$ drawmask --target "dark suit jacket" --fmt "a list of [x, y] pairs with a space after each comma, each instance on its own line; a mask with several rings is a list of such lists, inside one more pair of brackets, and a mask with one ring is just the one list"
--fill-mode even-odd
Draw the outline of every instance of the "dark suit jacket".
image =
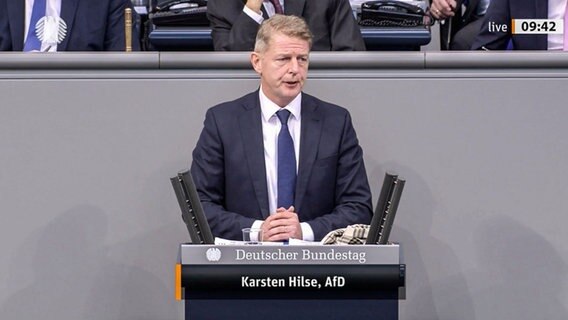
[[[67, 37], [57, 46], [57, 51], [125, 51], [124, 18], [124, 9], [128, 7], [132, 8], [131, 0], [95, 0], [91, 1], [79, 0], [62, 0], [60, 17], [67, 23]], [[0, 51], [22, 51], [24, 46], [25, 10], [25, 0], [0, 0]], [[138, 31], [133, 27], [133, 50], [140, 50]], [[136, 17], [135, 12], [132, 17]]]
[[[351, 7], [347, 0], [285, 0], [284, 10], [286, 14], [299, 16], [304, 18], [314, 36], [312, 50], [325, 51], [334, 50], [365, 50], [365, 45], [359, 28], [353, 15]], [[215, 50], [224, 51], [249, 51], [253, 50], [256, 35], [259, 24], [243, 12], [245, 0], [208, 0], [208, 17], [211, 23], [214, 46]], [[263, 16], [267, 16], [263, 8]]]
[[[264, 155], [260, 102], [257, 91], [233, 101], [224, 103], [207, 110], [204, 127], [194, 151], [191, 171], [213, 234], [223, 238], [242, 240], [241, 229], [252, 225], [255, 220], [263, 220], [270, 216]], [[295, 198], [295, 207], [301, 222], [308, 222], [313, 229], [316, 240], [320, 240], [329, 231], [357, 223], [369, 223], [372, 213], [371, 196], [360, 147], [349, 114], [345, 109], [322, 101], [306, 94], [302, 94], [300, 157]]]
[[[512, 40], [514, 50], [547, 50], [548, 46], [547, 40], [547, 35], [512, 35], [510, 28], [512, 18], [519, 19], [548, 19], [548, 0], [492, 0], [485, 16], [481, 31], [476, 38], [472, 48], [478, 50], [483, 46], [492, 50], [505, 50], [510, 40]], [[509, 26], [508, 32], [489, 32], [487, 24], [491, 21], [500, 24], [505, 24]]]

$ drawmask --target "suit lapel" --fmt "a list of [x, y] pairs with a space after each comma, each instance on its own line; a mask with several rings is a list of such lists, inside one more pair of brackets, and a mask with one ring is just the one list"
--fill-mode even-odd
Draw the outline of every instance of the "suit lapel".
[[60, 15], [62, 19], [63, 19], [67, 26], [67, 34], [63, 41], [58, 45], [57, 50], [59, 51], [63, 51], [67, 50], [69, 40], [73, 31], [73, 26], [77, 8], [78, 2], [81, 0], [66, 0], [61, 2], [61, 11]]
[[19, 0], [17, 1], [7, 1], [7, 6], [10, 28], [12, 43], [12, 51], [22, 51], [24, 43], [25, 21], [25, 1]]
[[239, 125], [243, 144], [245, 151], [246, 161], [255, 192], [257, 200], [259, 204], [262, 215], [265, 218], [269, 216], [268, 196], [265, 163], [264, 156], [263, 135], [262, 128], [260, 103], [257, 90], [255, 92], [247, 97], [243, 104], [245, 111], [239, 116]]
[[284, 11], [286, 15], [289, 15], [302, 16], [304, 9], [305, 4], [305, 0], [285, 0], [284, 3]]
[[317, 156], [318, 146], [320, 141], [322, 126], [321, 115], [318, 111], [318, 107], [314, 100], [306, 94], [302, 94], [301, 127], [300, 149], [299, 162], [299, 169], [295, 196], [296, 212], [302, 213], [303, 196], [304, 197], [312, 170], [313, 165]]
[[[469, 4], [468, 5], [465, 9], [463, 16], [463, 17], [459, 18], [463, 20], [467, 23], [468, 22], [469, 22], [470, 17], [476, 13], [479, 0], [469, 0]], [[461, 8], [461, 1], [460, 4], [459, 8]]]

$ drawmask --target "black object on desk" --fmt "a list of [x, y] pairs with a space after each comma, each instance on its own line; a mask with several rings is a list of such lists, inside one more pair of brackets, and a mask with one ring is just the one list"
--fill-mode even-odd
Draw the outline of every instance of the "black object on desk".
[[183, 221], [185, 222], [193, 244], [214, 244], [214, 239], [198, 195], [196, 187], [189, 169], [184, 171], [180, 172], [174, 177], [170, 178], [173, 187], [181, 209]]
[[368, 51], [419, 51], [421, 46], [426, 45], [430, 42], [431, 38], [430, 26], [417, 26], [415, 27], [361, 27], [361, 32], [365, 42]]
[[405, 180], [398, 178], [398, 175], [393, 174], [386, 172], [383, 184], [374, 214], [372, 219], [366, 244], [387, 244], [389, 236], [394, 220], [403, 189], [405, 184]]
[[[431, 41], [430, 26], [417, 26], [415, 27], [361, 27], [361, 31], [368, 51], [389, 51], [396, 50], [401, 51], [420, 50], [420, 46], [428, 44]], [[214, 51], [211, 35], [211, 29], [208, 27], [154, 27], [154, 28], [149, 34], [149, 41], [156, 50], [163, 51]]]
[[211, 35], [211, 29], [208, 27], [158, 27], [154, 26], [154, 29], [149, 34], [149, 41], [153, 48], [160, 51], [214, 51]]

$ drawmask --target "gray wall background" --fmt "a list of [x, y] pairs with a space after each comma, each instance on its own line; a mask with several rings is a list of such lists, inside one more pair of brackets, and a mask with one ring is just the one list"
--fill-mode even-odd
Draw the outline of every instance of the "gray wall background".
[[[160, 68], [96, 68], [22, 67], [20, 56], [5, 56], [13, 65], [0, 66], [0, 258], [0, 319], [183, 319], [183, 304], [174, 300], [174, 267], [179, 243], [189, 240], [168, 178], [191, 163], [191, 154], [208, 107], [255, 90], [259, 81], [246, 67], [246, 55], [236, 56], [236, 66], [206, 69], [199, 67]], [[565, 102], [568, 74], [565, 63], [561, 68], [469, 68], [471, 57], [456, 67], [450, 57], [432, 55], [434, 61], [449, 61], [446, 66], [428, 65], [429, 55], [418, 54], [422, 67], [409, 66], [395, 69], [380, 67], [337, 69], [329, 66], [329, 58], [313, 56], [313, 70], [305, 92], [349, 108], [362, 146], [375, 202], [385, 171], [393, 171], [408, 179], [390, 239], [401, 242], [408, 272], [407, 299], [400, 303], [400, 319], [565, 319], [568, 313], [567, 249], [568, 139], [568, 110]], [[390, 61], [394, 56], [376, 54], [362, 57], [369, 60]], [[192, 62], [209, 56], [175, 56]], [[481, 59], [480, 66], [500, 63], [486, 60]], [[531, 58], [545, 64], [551, 59]]]

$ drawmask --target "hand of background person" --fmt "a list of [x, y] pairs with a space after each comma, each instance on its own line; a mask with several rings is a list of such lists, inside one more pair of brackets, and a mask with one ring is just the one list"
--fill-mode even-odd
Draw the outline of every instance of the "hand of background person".
[[262, 224], [263, 237], [263, 241], [284, 241], [291, 238], [302, 239], [302, 231], [297, 213], [294, 212], [295, 209], [292, 205], [289, 209], [281, 208], [277, 209], [276, 213], [269, 216]]
[[430, 12], [433, 17], [438, 20], [442, 20], [455, 15], [456, 8], [457, 4], [455, 0], [432, 0], [430, 7]]
[[263, 3], [263, 0], [247, 0], [246, 5], [248, 8], [258, 13], [261, 13], [261, 7]]

